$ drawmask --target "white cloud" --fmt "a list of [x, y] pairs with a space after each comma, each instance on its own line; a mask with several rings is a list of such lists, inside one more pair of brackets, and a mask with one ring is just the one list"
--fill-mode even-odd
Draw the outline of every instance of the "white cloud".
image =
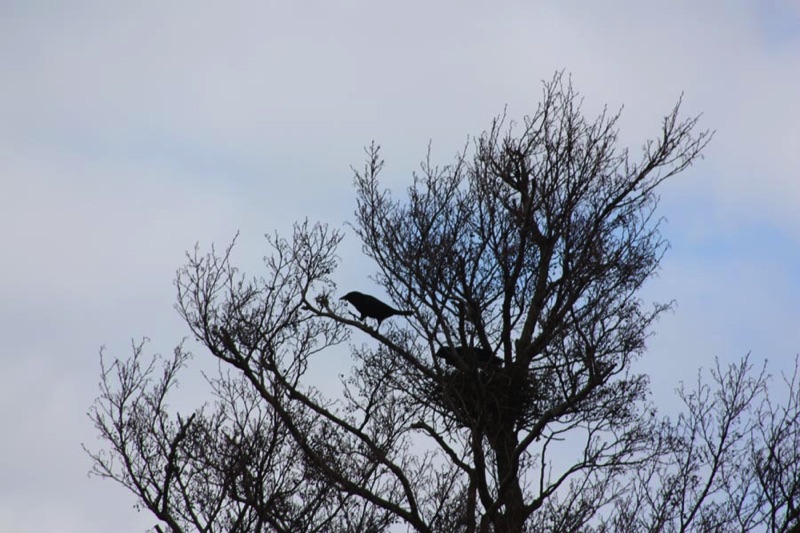
[[[172, 308], [174, 271], [195, 241], [224, 243], [241, 227], [240, 258], [254, 270], [264, 250], [261, 234], [307, 216], [340, 224], [353, 210], [348, 164], [360, 165], [361, 147], [373, 138], [385, 145], [386, 181], [401, 191], [432, 138], [435, 159], [444, 162], [508, 103], [511, 117], [530, 112], [540, 96], [541, 81], [564, 67], [586, 98], [586, 110], [625, 105], [622, 140], [635, 146], [657, 132], [660, 118], [684, 90], [687, 113], [705, 112], [701, 125], [718, 130], [705, 161], [665, 188], [665, 213], [674, 221], [664, 229], [674, 246], [652, 291], [680, 301], [676, 313], [658, 323], [652, 361], [676, 357], [684, 364], [658, 367], [669, 384], [717, 355], [734, 358], [750, 347], [757, 356], [793, 356], [798, 295], [794, 257], [780, 252], [800, 239], [797, 209], [800, 107], [794, 104], [800, 80], [800, 40], [775, 21], [791, 12], [767, 11], [743, 1], [644, 3], [618, 0], [613, 2], [394, 3], [177, 2], [150, 4], [137, 2], [5, 3], [0, 10], [0, 115], [0, 238], [5, 256], [0, 266], [0, 312], [5, 345], [0, 353], [3, 418], [18, 427], [11, 439], [0, 439], [0, 480], [35, 479], [38, 486], [0, 482], [0, 529], [14, 532], [109, 531], [109, 524], [129, 523], [131, 498], [81, 474], [89, 468], [77, 445], [95, 435], [84, 416], [97, 380], [97, 346], [125, 347], [127, 338], [150, 334], [161, 352], [185, 334]], [[349, 287], [370, 266], [356, 257], [359, 247], [350, 238], [341, 278]], [[743, 235], [755, 225], [785, 239], [752, 253], [756, 237]], [[696, 243], [726, 246], [728, 256], [714, 257]], [[45, 506], [63, 520], [35, 512]], [[350, 364], [337, 356], [337, 368]]]

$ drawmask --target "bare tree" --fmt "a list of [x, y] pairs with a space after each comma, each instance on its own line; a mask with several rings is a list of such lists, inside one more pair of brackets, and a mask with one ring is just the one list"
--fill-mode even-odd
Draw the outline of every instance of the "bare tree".
[[634, 531], [684, 532], [689, 531], [797, 531], [800, 527], [798, 505], [800, 489], [800, 387], [797, 360], [792, 377], [783, 377], [788, 395], [785, 402], [776, 403], [770, 392], [771, 379], [763, 368], [755, 373], [749, 355], [740, 362], [723, 367], [718, 362], [710, 373], [710, 380], [699, 373], [697, 382], [691, 390], [682, 385], [678, 392], [687, 410], [663, 431], [672, 439], [673, 445], [661, 459], [635, 471], [623, 495], [615, 501], [615, 512], [604, 519], [598, 530], [619, 532]]
[[[104, 366], [102, 393], [91, 415], [110, 451], [93, 453], [96, 473], [123, 483], [171, 531], [384, 531], [394, 522], [419, 532], [484, 532], [626, 530], [701, 530], [712, 523], [745, 528], [766, 522], [784, 528], [796, 517], [796, 490], [785, 481], [797, 472], [774, 457], [797, 443], [791, 412], [760, 427], [765, 438], [737, 437], [737, 445], [751, 444], [752, 474], [746, 479], [764, 495], [750, 517], [750, 501], [720, 512], [712, 502], [739, 494], [728, 486], [745, 476], [730, 473], [729, 426], [711, 432], [715, 420], [698, 396], [684, 395], [689, 412], [675, 424], [659, 418], [646, 399], [647, 377], [631, 373], [631, 362], [642, 354], [653, 323], [669, 304], [645, 305], [636, 294], [656, 270], [665, 248], [656, 214], [658, 185], [693, 164], [710, 138], [708, 132], [695, 133], [697, 118], [680, 119], [680, 102], [664, 119], [658, 137], [645, 143], [639, 156], [617, 147], [617, 113], [586, 119], [571, 84], [558, 74], [545, 86], [540, 107], [518, 125], [501, 117], [449, 166], [435, 167], [428, 156], [404, 199], [396, 200], [377, 181], [383, 165], [377, 145], [368, 148], [365, 169], [355, 172], [357, 207], [354, 229], [377, 268], [376, 279], [399, 308], [415, 310], [412, 318], [387, 320], [380, 330], [351, 316], [334, 295], [340, 232], [321, 225], [297, 224], [291, 239], [272, 237], [262, 277], [247, 278], [232, 265], [230, 252], [191, 255], [178, 276], [178, 309], [193, 334], [221, 364], [220, 377], [209, 380], [217, 399], [215, 406], [171, 422], [162, 402], [187, 354], [179, 347], [160, 381], [152, 383], [153, 367], [142, 368], [139, 346], [128, 363], [116, 362], [118, 382]], [[304, 377], [309, 366], [325, 364], [322, 352], [348, 341], [354, 329], [373, 339], [371, 347], [352, 347], [356, 368], [342, 383], [342, 397], [325, 399]], [[719, 412], [735, 420], [764, 393], [762, 376], [736, 388], [718, 372]], [[723, 447], [716, 455], [696, 452], [698, 434]], [[475, 365], [481, 353], [499, 356], [501, 365]], [[442, 347], [460, 356], [447, 365], [434, 354]], [[708, 483], [695, 482], [697, 471], [708, 475]], [[772, 404], [763, 413], [780, 413]]]

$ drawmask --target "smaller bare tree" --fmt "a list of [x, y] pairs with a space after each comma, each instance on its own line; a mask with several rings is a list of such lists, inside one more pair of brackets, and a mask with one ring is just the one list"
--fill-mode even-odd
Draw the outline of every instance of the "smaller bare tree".
[[686, 408], [674, 423], [665, 424], [664, 431], [673, 442], [668, 454], [636, 471], [620, 498], [616, 500], [614, 512], [604, 519], [596, 531], [619, 532], [677, 532], [756, 531], [783, 532], [800, 530], [800, 367], [797, 359], [792, 376], [782, 376], [786, 397], [786, 402], [775, 402], [771, 393], [772, 378], [766, 374], [765, 366], [755, 373], [749, 355], [739, 362], [723, 367], [718, 361], [708, 374], [700, 373], [692, 390], [682, 385], [678, 392]]

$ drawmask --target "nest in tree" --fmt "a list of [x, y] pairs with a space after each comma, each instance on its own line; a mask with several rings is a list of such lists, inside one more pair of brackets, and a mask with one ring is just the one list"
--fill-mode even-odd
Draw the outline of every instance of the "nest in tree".
[[473, 428], [482, 427], [490, 430], [494, 427], [526, 427], [532, 425], [538, 418], [550, 395], [550, 384], [538, 379], [531, 371], [522, 376], [512, 374], [513, 369], [503, 368], [495, 368], [477, 369], [473, 367], [468, 369], [461, 368], [443, 372], [430, 389], [430, 399], [445, 415], [450, 417], [460, 426]]

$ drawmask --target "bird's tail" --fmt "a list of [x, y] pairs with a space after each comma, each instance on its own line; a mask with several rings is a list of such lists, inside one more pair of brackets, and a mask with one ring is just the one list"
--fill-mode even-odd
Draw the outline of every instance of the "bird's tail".
[[412, 316], [413, 314], [413, 312], [412, 311], [402, 310], [397, 310], [397, 314], [404, 316]]

